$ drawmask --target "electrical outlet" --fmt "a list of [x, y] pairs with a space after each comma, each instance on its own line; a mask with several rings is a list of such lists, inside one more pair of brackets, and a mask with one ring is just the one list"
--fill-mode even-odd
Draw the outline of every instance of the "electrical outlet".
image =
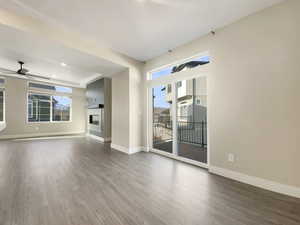
[[234, 162], [235, 160], [235, 155], [231, 153], [229, 153], [228, 156], [228, 161], [230, 162]]

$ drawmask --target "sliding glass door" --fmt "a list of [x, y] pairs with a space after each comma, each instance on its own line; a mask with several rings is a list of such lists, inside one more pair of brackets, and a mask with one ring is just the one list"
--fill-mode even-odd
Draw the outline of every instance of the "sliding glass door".
[[182, 157], [206, 164], [207, 162], [207, 105], [206, 82], [206, 77], [200, 77], [194, 79], [179, 81], [176, 85], [176, 105], [177, 111], [176, 117], [177, 133], [177, 152], [178, 156]]
[[169, 153], [179, 159], [187, 160], [202, 164], [207, 164], [207, 81], [206, 77], [202, 76], [191, 79], [183, 80], [159, 86], [152, 87], [152, 137], [152, 147], [155, 151]]

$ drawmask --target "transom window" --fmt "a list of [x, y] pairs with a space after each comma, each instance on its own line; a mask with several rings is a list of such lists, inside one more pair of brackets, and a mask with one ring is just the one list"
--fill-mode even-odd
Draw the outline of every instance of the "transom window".
[[72, 91], [72, 88], [61, 86], [45, 84], [39, 83], [29, 82], [29, 88], [38, 89], [42, 89], [48, 91], [57, 92], [66, 93], [70, 93], [71, 95]]
[[179, 64], [166, 67], [165, 67], [150, 74], [150, 80], [153, 80], [166, 76], [179, 72], [189, 69], [192, 69], [199, 66], [207, 64], [210, 62], [210, 57], [208, 56], [200, 56], [202, 57], [197, 57], [190, 59], [187, 61]]

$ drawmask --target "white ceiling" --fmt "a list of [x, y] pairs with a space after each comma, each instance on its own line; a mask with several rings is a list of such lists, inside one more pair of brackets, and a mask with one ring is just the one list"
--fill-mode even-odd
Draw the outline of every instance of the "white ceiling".
[[47, 0], [1, 0], [1, 7], [15, 12], [38, 17], [46, 22], [55, 23], [80, 32], [95, 39], [102, 45], [142, 61], [149, 59], [162, 54], [180, 45], [188, 42], [215, 29], [231, 23], [241, 18], [280, 2], [284, 0]]
[[[20, 68], [16, 61], [25, 61], [25, 69], [29, 69], [30, 73], [47, 77], [54, 79], [63, 80], [82, 85], [91, 80], [102, 75], [109, 76], [125, 69], [118, 65], [94, 56], [89, 55], [73, 49], [67, 48], [54, 41], [46, 40], [43, 38], [9, 28], [5, 26], [0, 26], [0, 67], [16, 71]], [[60, 64], [62, 63], [68, 64], [65, 67]]]

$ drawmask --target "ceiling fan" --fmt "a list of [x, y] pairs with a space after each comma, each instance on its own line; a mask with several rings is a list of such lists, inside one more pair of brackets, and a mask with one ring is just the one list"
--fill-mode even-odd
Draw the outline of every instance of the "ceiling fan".
[[26, 79], [39, 80], [43, 80], [46, 82], [54, 82], [66, 84], [76, 86], [80, 86], [80, 83], [65, 80], [55, 79], [54, 79], [50, 77], [42, 76], [29, 73], [29, 70], [23, 67], [24, 64], [26, 64], [22, 61], [18, 61], [18, 63], [20, 66], [18, 70], [16, 71], [0, 67], [0, 75], [7, 76], [12, 76], [21, 78]]
[[20, 66], [18, 70], [17, 71], [9, 70], [11, 69], [0, 68], [0, 73], [3, 75], [8, 75], [17, 76], [28, 79], [41, 79], [50, 80], [51, 78], [43, 76], [32, 74], [28, 72], [30, 71], [22, 66], [25, 64], [23, 61], [18, 61], [18, 63]]

